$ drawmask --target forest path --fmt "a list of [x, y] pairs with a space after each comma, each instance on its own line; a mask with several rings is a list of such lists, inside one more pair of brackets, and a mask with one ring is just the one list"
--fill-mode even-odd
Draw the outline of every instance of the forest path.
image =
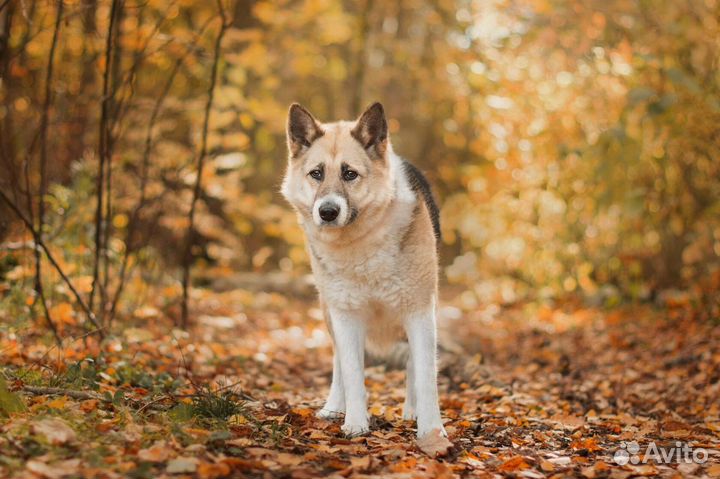
[[[30, 410], [0, 421], [0, 469], [14, 477], [158, 477], [184, 475], [191, 477], [476, 477], [500, 475], [522, 477], [611, 477], [650, 476], [717, 477], [720, 473], [720, 326], [698, 316], [690, 304], [674, 304], [661, 309], [641, 304], [607, 311], [571, 303], [553, 308], [531, 304], [505, 309], [494, 306], [465, 313], [447, 303], [441, 307], [440, 396], [446, 427], [454, 446], [444, 458], [430, 458], [414, 444], [414, 425], [401, 419], [405, 373], [376, 364], [366, 371], [373, 431], [367, 436], [349, 440], [342, 437], [338, 423], [313, 417], [328, 390], [333, 355], [320, 311], [315, 303], [274, 294], [231, 291], [222, 293], [196, 290], [195, 326], [190, 334], [169, 328], [160, 310], [147, 306], [136, 311], [135, 325], [106, 343], [92, 373], [68, 378], [72, 368], [62, 367], [92, 352], [76, 340], [56, 358], [42, 345], [2, 338], [3, 361], [12, 364], [43, 360], [56, 370], [51, 376], [17, 369], [10, 388], [20, 390], [31, 384], [98, 391], [100, 400], [40, 395], [22, 395]], [[617, 463], [638, 442], [638, 459], [653, 444], [668, 454], [678, 441], [692, 446], [704, 463], [679, 463], [674, 455], [669, 464]]]

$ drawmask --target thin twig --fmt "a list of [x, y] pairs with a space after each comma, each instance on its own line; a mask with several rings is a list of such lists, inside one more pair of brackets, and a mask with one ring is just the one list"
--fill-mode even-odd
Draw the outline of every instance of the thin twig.
[[197, 174], [188, 218], [189, 222], [187, 232], [183, 262], [182, 293], [181, 314], [181, 327], [187, 330], [189, 313], [188, 309], [190, 278], [190, 268], [193, 256], [192, 251], [194, 236], [194, 224], [197, 202], [200, 195], [204, 166], [207, 153], [207, 140], [210, 114], [213, 102], [220, 58], [222, 40], [226, 30], [229, 26], [221, 0], [217, 1], [221, 23], [220, 30], [216, 39], [210, 84], [208, 88], [208, 97], [206, 102], [201, 141], [201, 147], [197, 163]]
[[[97, 393], [86, 391], [75, 390], [55, 387], [46, 387], [24, 386], [20, 389], [24, 392], [36, 395], [55, 395], [66, 396], [78, 400], [96, 400], [105, 403], [112, 403], [111, 400]], [[159, 403], [168, 399], [175, 400], [172, 395], [164, 395], [160, 397], [146, 402], [133, 400], [137, 405], [138, 401], [142, 404], [137, 411], [139, 414], [147, 409], [162, 410], [166, 409], [158, 406]]]
[[[37, 238], [42, 239], [45, 221], [45, 197], [47, 190], [47, 135], [49, 116], [49, 111], [52, 100], [52, 84], [54, 59], [58, 41], [63, 9], [63, 0], [57, 0], [56, 19], [48, 59], [45, 81], [44, 101], [40, 126], [40, 163], [39, 167], [40, 173], [39, 184], [38, 213]], [[44, 291], [42, 281], [42, 262], [41, 249], [35, 244], [35, 288], [41, 303], [48, 324], [59, 345], [62, 341], [57, 328], [51, 317]], [[31, 195], [30, 190], [26, 194]]]
[[[96, 181], [96, 190], [97, 200], [95, 220], [95, 244], [92, 285], [88, 303], [89, 308], [93, 310], [95, 293], [98, 288], [100, 265], [103, 243], [104, 193], [105, 168], [109, 150], [108, 126], [110, 105], [114, 93], [110, 95], [110, 76], [112, 61], [113, 44], [115, 27], [118, 13], [118, 0], [112, 0], [110, 19], [106, 41], [105, 56], [105, 69], [103, 75], [103, 87], [99, 128], [99, 135], [98, 158], [99, 163]], [[101, 304], [99, 310], [102, 318], [103, 305]]]
[[54, 387], [45, 387], [23, 386], [21, 390], [36, 395], [63, 395], [74, 399], [83, 400], [90, 400], [92, 399], [100, 401], [106, 401], [100, 394], [88, 392]]

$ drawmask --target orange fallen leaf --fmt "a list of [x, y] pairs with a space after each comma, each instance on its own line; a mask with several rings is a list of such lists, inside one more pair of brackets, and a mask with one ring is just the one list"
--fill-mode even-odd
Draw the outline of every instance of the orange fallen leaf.
[[596, 438], [582, 438], [574, 440], [571, 444], [571, 447], [575, 450], [586, 450], [590, 452], [598, 451], [602, 449], [597, 443]]
[[350, 459], [352, 468], [357, 471], [366, 471], [371, 468], [372, 460], [372, 455], [365, 455], [360, 457], [351, 457]]
[[113, 421], [108, 420], [100, 423], [95, 426], [96, 431], [103, 433], [112, 430], [115, 426], [115, 422]]
[[417, 459], [413, 457], [410, 457], [395, 463], [391, 465], [390, 469], [394, 472], [406, 472], [415, 471], [417, 464]]
[[499, 471], [504, 472], [513, 472], [522, 470], [527, 469], [530, 467], [527, 463], [522, 456], [516, 456], [504, 462], [498, 469]]
[[231, 469], [229, 465], [225, 463], [221, 462], [222, 463], [203, 463], [199, 464], [197, 470], [197, 474], [200, 479], [214, 479], [225, 476], [230, 475]]
[[64, 477], [77, 474], [80, 464], [80, 459], [71, 459], [50, 464], [45, 463], [38, 460], [30, 460], [26, 465], [27, 470], [42, 477], [49, 479], [60, 479]]
[[88, 413], [93, 411], [97, 408], [98, 402], [98, 400], [92, 399], [84, 401], [80, 404], [80, 408], [83, 412]]
[[139, 459], [150, 462], [159, 463], [167, 460], [174, 451], [167, 445], [165, 441], [158, 441], [149, 448], [140, 450], [137, 455]]
[[49, 408], [58, 409], [60, 410], [65, 408], [67, 404], [68, 399], [66, 396], [62, 396], [48, 402], [47, 405]]
[[314, 412], [312, 409], [308, 408], [292, 408], [291, 412], [301, 417], [306, 418], [312, 417], [314, 416]]
[[713, 464], [706, 471], [709, 476], [714, 478], [716, 477], [720, 477], [720, 464]]
[[279, 453], [275, 458], [276, 462], [282, 465], [287, 466], [296, 466], [304, 462], [304, 458], [302, 456], [286, 453]]

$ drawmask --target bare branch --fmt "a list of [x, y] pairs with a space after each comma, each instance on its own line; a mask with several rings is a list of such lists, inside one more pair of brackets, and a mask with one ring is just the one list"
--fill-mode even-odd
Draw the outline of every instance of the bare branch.
[[[92, 286], [88, 303], [89, 307], [92, 311], [94, 304], [94, 299], [98, 285], [101, 258], [104, 241], [103, 231], [104, 219], [104, 202], [105, 170], [109, 154], [109, 114], [112, 99], [114, 95], [110, 91], [110, 80], [114, 40], [114, 35], [120, 4], [120, 0], [112, 0], [110, 22], [106, 39], [105, 58], [105, 69], [103, 75], [103, 87], [99, 128], [99, 134], [98, 159], [99, 163], [96, 181], [96, 194], [97, 202], [95, 220], [95, 245]], [[103, 305], [101, 304], [99, 310], [102, 318]]]
[[105, 399], [100, 395], [96, 393], [53, 387], [45, 387], [23, 386], [22, 391], [37, 395], [60, 395], [69, 397], [78, 400], [92, 400], [105, 401]]
[[[38, 224], [36, 228], [37, 239], [42, 240], [45, 220], [45, 198], [47, 191], [47, 144], [49, 113], [52, 97], [52, 84], [54, 59], [58, 41], [63, 9], [63, 0], [56, 0], [56, 19], [48, 59], [45, 82], [44, 100], [40, 125], [40, 170], [38, 202]], [[44, 292], [42, 281], [42, 256], [36, 240], [35, 251], [35, 289], [39, 298], [48, 324], [57, 342], [61, 343], [61, 339], [56, 326], [51, 317]], [[29, 189], [26, 194], [31, 195]]]

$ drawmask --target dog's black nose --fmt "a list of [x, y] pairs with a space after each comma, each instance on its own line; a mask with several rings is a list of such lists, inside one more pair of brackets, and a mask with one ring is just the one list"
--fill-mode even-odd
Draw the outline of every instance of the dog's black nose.
[[333, 204], [324, 204], [319, 209], [319, 215], [322, 220], [326, 222], [330, 222], [335, 220], [339, 214], [339, 207]]

